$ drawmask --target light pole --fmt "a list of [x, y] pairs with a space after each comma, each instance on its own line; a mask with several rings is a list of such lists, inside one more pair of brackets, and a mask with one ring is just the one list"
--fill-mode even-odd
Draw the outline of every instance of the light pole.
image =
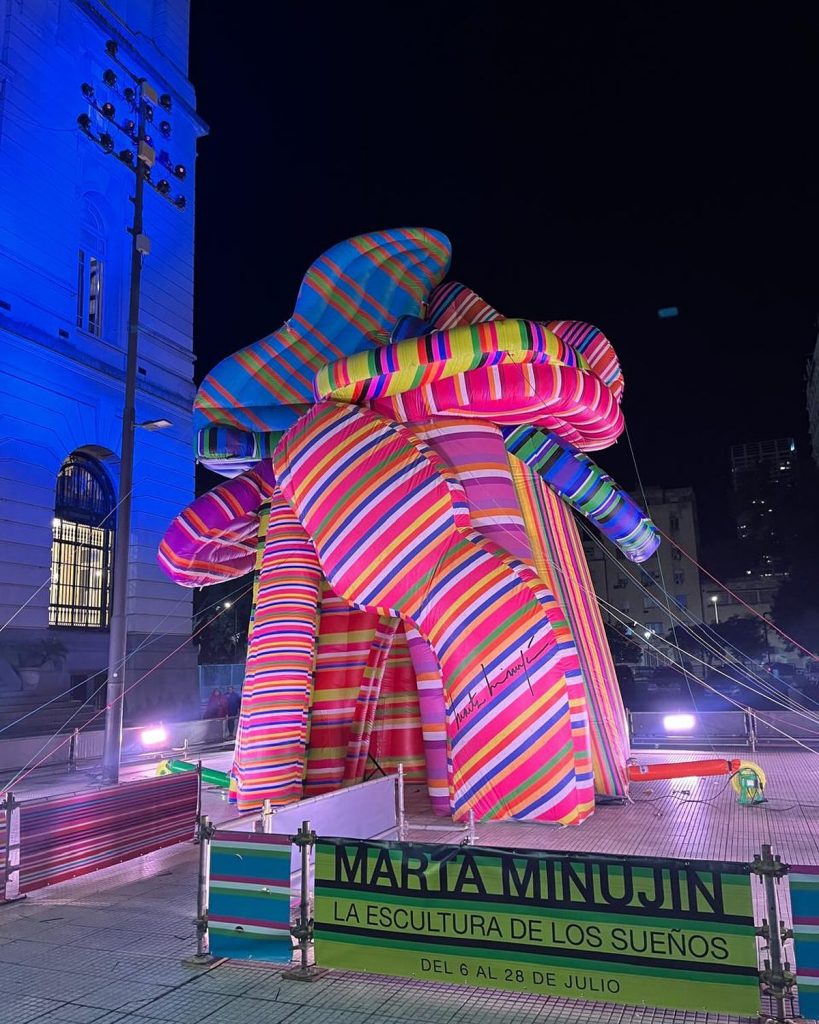
[[718, 607], [719, 595], [715, 594], [711, 595], [710, 599], [713, 604], [714, 609], [715, 621], [715, 625], [719, 625], [719, 618]]
[[[164, 178], [155, 184], [151, 180], [151, 169], [156, 161], [156, 153], [145, 125], [153, 120], [157, 94], [144, 78], [133, 73], [119, 60], [117, 43], [110, 39], [106, 44], [106, 54], [134, 84], [119, 92], [117, 74], [110, 68], [103, 73], [105, 89], [116, 92], [136, 114], [136, 119], [119, 122], [113, 102], [99, 102], [91, 85], [83, 82], [82, 93], [92, 108], [128, 139], [128, 147], [117, 152], [110, 132], [94, 133], [90, 116], [85, 112], [77, 118], [81, 130], [107, 154], [113, 155], [135, 174], [131, 235], [131, 257], [125, 386], [121, 435], [119, 504], [114, 555], [108, 656], [105, 727], [102, 772], [105, 782], [118, 783], [121, 756], [128, 627], [127, 609], [134, 458], [135, 406], [142, 260], [150, 251], [150, 242], [143, 232], [143, 207], [146, 182], [164, 198], [169, 198], [171, 184]], [[183, 165], [174, 165], [164, 153], [164, 165], [181, 181], [187, 172]], [[163, 119], [158, 129], [166, 139], [171, 135], [171, 125]], [[171, 97], [165, 94], [158, 101], [163, 110], [171, 111]], [[187, 205], [183, 196], [177, 196], [172, 202], [180, 211]], [[153, 421], [157, 425], [168, 421]]]

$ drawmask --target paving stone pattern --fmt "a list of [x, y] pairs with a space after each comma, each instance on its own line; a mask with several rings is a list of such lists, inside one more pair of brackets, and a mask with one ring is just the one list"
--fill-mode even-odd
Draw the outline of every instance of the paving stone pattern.
[[[182, 963], [195, 951], [196, 846], [187, 844], [31, 894], [26, 900], [0, 908], [0, 1024], [159, 1024], [281, 1024], [613, 1024], [751, 1024], [749, 1018], [589, 1003], [331, 971], [311, 985], [282, 979], [282, 967], [225, 961], [206, 969]], [[819, 864], [819, 796], [814, 791], [817, 754], [766, 752], [748, 756], [767, 772], [769, 803], [753, 808], [740, 807], [724, 779], [686, 780], [634, 786], [632, 804], [601, 807], [587, 823], [572, 829], [520, 824], [477, 824], [479, 844], [525, 848], [747, 860], [767, 841], [786, 861]], [[407, 792], [413, 839], [431, 843], [464, 841], [464, 831], [455, 827], [441, 831], [420, 790]], [[638, 754], [640, 761], [699, 756], [677, 751], [672, 754]], [[234, 812], [212, 799], [210, 811], [215, 820], [225, 820]], [[787, 919], [789, 908], [783, 898], [782, 909]]]

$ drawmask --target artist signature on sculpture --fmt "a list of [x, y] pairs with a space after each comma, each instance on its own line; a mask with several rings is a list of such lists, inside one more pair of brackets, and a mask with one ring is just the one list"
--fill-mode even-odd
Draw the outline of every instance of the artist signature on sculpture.
[[[534, 691], [530, 674], [528, 669], [550, 646], [547, 641], [532, 651], [532, 644], [536, 638], [532, 637], [526, 647], [519, 650], [519, 658], [499, 677], [490, 680], [483, 662], [481, 666], [489, 699], [493, 696], [497, 690], [510, 680], [515, 678], [524, 672], [530, 692], [534, 697]], [[477, 711], [486, 704], [486, 700], [472, 690], [468, 690], [469, 700], [463, 707], [456, 711], [455, 720], [457, 728], [461, 726]]]

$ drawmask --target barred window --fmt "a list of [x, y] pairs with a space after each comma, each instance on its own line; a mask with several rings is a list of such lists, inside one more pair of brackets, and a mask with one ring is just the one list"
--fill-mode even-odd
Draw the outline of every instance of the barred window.
[[49, 626], [105, 629], [109, 626], [115, 525], [115, 497], [113, 487], [102, 465], [96, 460], [82, 453], [73, 453], [64, 463], [57, 478], [55, 512], [52, 524], [52, 560], [49, 608]]
[[96, 337], [103, 337], [103, 304], [105, 252], [105, 229], [101, 216], [94, 206], [86, 197], [84, 205], [83, 221], [78, 259], [77, 302], [76, 321], [78, 327]]

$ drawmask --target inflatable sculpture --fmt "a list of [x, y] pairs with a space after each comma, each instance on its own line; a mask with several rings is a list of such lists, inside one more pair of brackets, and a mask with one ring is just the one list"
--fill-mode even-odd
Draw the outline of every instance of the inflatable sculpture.
[[165, 572], [184, 586], [203, 586], [255, 572], [255, 596], [234, 768], [240, 810], [254, 810], [266, 798], [280, 804], [362, 780], [369, 758], [389, 769], [400, 761], [415, 778], [425, 778], [435, 811], [462, 819], [519, 819], [576, 823], [592, 812], [596, 794], [625, 795], [628, 783], [625, 715], [574, 516], [582, 513], [633, 562], [648, 559], [659, 543], [654, 525], [585, 453], [611, 445], [623, 429], [621, 371], [612, 346], [600, 330], [579, 321], [538, 322], [504, 317], [464, 285], [443, 281], [451, 255], [447, 237], [431, 229], [399, 229], [358, 236], [331, 248], [308, 269], [291, 318], [278, 331], [227, 358], [203, 381], [194, 404], [197, 458], [228, 479], [185, 509], [169, 528], [158, 555]]

